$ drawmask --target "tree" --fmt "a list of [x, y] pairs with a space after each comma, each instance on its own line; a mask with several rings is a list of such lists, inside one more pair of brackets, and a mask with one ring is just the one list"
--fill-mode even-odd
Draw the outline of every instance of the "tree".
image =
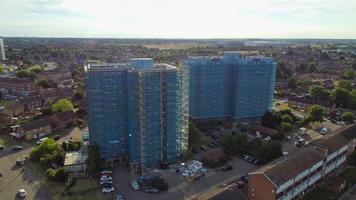
[[354, 70], [350, 69], [352, 70], [346, 70], [346, 71], [342, 73], [341, 77], [344, 79], [346, 79], [350, 80], [354, 79], [355, 75], [355, 74]]
[[333, 93], [333, 97], [335, 102], [337, 106], [340, 106], [346, 108], [349, 106], [349, 101], [350, 95], [349, 91], [343, 88], [336, 88]]
[[330, 93], [329, 91], [322, 88], [318, 86], [314, 86], [316, 87], [312, 87], [309, 91], [310, 95], [316, 100], [327, 101], [330, 99]]
[[37, 80], [37, 85], [38, 85], [44, 88], [45, 89], [49, 88], [49, 85], [47, 81], [45, 80], [39, 80], [38, 82]]
[[246, 150], [247, 146], [247, 136], [244, 134], [240, 134], [238, 135], [228, 135], [223, 137], [220, 141], [221, 144], [223, 148], [225, 154], [230, 155], [237, 154], [235, 153], [240, 153]]
[[86, 161], [87, 165], [87, 170], [88, 174], [95, 175], [95, 174], [100, 172], [102, 168], [102, 162], [103, 162], [101, 158], [100, 150], [99, 146], [95, 145], [89, 145], [88, 148], [88, 157]]
[[353, 62], [351, 66], [352, 68], [352, 69], [356, 70], [356, 62]]
[[189, 147], [193, 148], [194, 147], [198, 146], [200, 143], [200, 132], [198, 128], [197, 127], [194, 122], [190, 121], [189, 124]]
[[56, 102], [56, 103], [52, 105], [52, 112], [61, 112], [73, 110], [73, 106], [72, 102], [66, 99], [60, 99], [60, 100]]
[[74, 98], [77, 100], [82, 100], [83, 98], [83, 93], [79, 91], [78, 91], [74, 94]]
[[0, 74], [4, 74], [4, 71], [2, 66], [0, 66]]
[[51, 166], [56, 165], [58, 166], [62, 164], [64, 160], [65, 154], [63, 150], [59, 148], [58, 144], [52, 139], [47, 139], [38, 146], [33, 149], [30, 154], [30, 159], [31, 159], [38, 162], [39, 161], [42, 166], [47, 168]]
[[262, 125], [263, 125], [270, 128], [275, 129], [278, 124], [278, 120], [276, 116], [271, 112], [270, 111], [266, 111], [262, 117], [261, 120]]
[[40, 73], [43, 71], [39, 68], [35, 68], [30, 70], [32, 72], [30, 73], [36, 74]]
[[315, 63], [309, 63], [308, 65], [308, 69], [309, 73], [311, 73], [317, 71], [318, 71]]
[[313, 105], [312, 107], [311, 105], [310, 111], [309, 113], [312, 120], [315, 121], [322, 121], [323, 119], [324, 112], [324, 108], [319, 105]]
[[293, 123], [293, 119], [287, 114], [284, 114], [281, 118], [282, 124], [284, 122], [289, 124]]
[[293, 128], [293, 127], [290, 123], [286, 122], [282, 122], [281, 125], [281, 129], [282, 127], [283, 132], [288, 132], [292, 130]]
[[348, 123], [353, 123], [354, 119], [354, 116], [352, 112], [344, 112], [341, 116], [341, 120]]
[[296, 78], [295, 77], [291, 77], [293, 78], [290, 78], [288, 82], [288, 86], [292, 89], [296, 89], [298, 84], [298, 82]]
[[340, 80], [338, 84], [338, 85], [339, 88], [343, 88], [349, 91], [352, 90], [352, 85], [350, 80]]
[[272, 142], [265, 144], [261, 147], [258, 153], [258, 157], [262, 160], [262, 162], [266, 163], [274, 160], [275, 159], [280, 157], [281, 155], [282, 157], [282, 146], [279, 142], [273, 141]]
[[35, 75], [34, 74], [24, 70], [21, 70], [17, 72], [16, 75], [17, 77], [22, 78], [29, 78], [34, 79], [35, 77]]

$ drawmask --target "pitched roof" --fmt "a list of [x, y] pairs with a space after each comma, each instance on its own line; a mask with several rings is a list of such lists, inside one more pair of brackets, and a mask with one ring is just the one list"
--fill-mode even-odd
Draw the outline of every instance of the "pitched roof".
[[48, 126], [51, 125], [50, 119], [47, 117], [45, 118], [37, 119], [37, 120], [30, 122], [26, 124], [21, 125], [21, 128], [25, 130], [26, 131], [36, 129], [42, 127]]
[[56, 116], [59, 120], [64, 121], [71, 119], [75, 119], [76, 118], [76, 114], [72, 111], [67, 111], [63, 112], [55, 113], [54, 116]]
[[289, 154], [269, 163], [262, 167], [249, 174], [262, 174], [266, 176], [274, 185], [279, 186], [302, 172], [323, 159], [324, 157], [322, 152], [310, 147], [306, 147], [299, 150]]
[[330, 154], [338, 150], [349, 143], [349, 140], [339, 134], [334, 134], [332, 135], [327, 135], [323, 137], [312, 142], [311, 144], [317, 146], [328, 149], [328, 153]]

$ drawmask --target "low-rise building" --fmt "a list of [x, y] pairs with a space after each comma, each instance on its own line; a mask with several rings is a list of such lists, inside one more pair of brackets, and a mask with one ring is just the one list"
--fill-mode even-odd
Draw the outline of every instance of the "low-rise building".
[[15, 131], [19, 134], [18, 135], [26, 141], [28, 141], [34, 139], [43, 137], [52, 133], [51, 122], [49, 118], [41, 118], [23, 125], [17, 126]]
[[0, 113], [0, 126], [2, 126], [12, 124], [13, 121], [12, 116], [5, 113]]
[[43, 104], [43, 101], [41, 97], [39, 96], [32, 96], [30, 97], [23, 98], [20, 100], [23, 105], [24, 105], [24, 110], [25, 112], [29, 112], [31, 113], [36, 111], [36, 109], [42, 108]]
[[64, 164], [65, 169], [66, 167], [67, 172], [72, 173], [76, 176], [83, 174], [85, 174], [86, 169], [86, 165], [87, 155], [85, 152], [78, 151], [80, 152], [70, 152], [66, 153]]
[[310, 107], [316, 104], [320, 105], [329, 110], [332, 107], [331, 102], [327, 102], [317, 101], [314, 99], [309, 95], [295, 95], [297, 96], [292, 96], [288, 98], [288, 105], [289, 107], [297, 109], [306, 111], [309, 110]]
[[22, 103], [19, 101], [14, 101], [10, 103], [11, 104], [6, 105], [4, 109], [3, 108], [3, 113], [5, 113], [12, 116], [18, 116], [22, 114], [23, 112], [24, 114], [24, 107], [23, 103]]
[[3, 94], [7, 95], [20, 96], [30, 96], [36, 93], [38, 89], [38, 86], [32, 81], [28, 79], [24, 78], [14, 78], [4, 77], [0, 77], [0, 90]]
[[52, 81], [56, 83], [59, 83], [63, 81], [67, 81], [72, 79], [71, 72], [70, 70], [64, 69], [55, 69], [53, 70], [49, 70], [41, 72], [38, 76], [38, 78], [43, 80]]
[[51, 121], [55, 131], [56, 130], [57, 130], [65, 128], [76, 124], [76, 114], [72, 111], [65, 111], [67, 112], [62, 112], [56, 113], [51, 116]]
[[251, 173], [249, 173], [248, 194], [248, 200], [287, 200], [299, 198], [311, 187], [333, 172], [341, 168], [345, 165], [347, 152], [349, 141], [339, 134], [331, 135], [313, 142], [310, 145], [290, 154], [271, 162]]

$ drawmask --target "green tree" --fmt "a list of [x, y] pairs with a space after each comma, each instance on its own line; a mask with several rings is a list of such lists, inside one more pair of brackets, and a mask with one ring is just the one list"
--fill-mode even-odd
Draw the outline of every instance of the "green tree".
[[102, 170], [102, 164], [103, 162], [101, 158], [100, 150], [99, 146], [95, 145], [89, 145], [88, 148], [88, 157], [86, 161], [87, 165], [87, 170], [88, 174], [93, 175], [97, 174], [98, 173]]
[[36, 74], [40, 73], [43, 71], [39, 68], [35, 68], [30, 70], [32, 72], [30, 73]]
[[0, 66], [0, 74], [4, 74], [4, 70], [2, 66]]
[[352, 112], [344, 112], [341, 116], [341, 120], [348, 123], [353, 123], [354, 119], [354, 116]]
[[293, 121], [292, 116], [291, 118], [288, 114], [284, 114], [281, 118], [281, 121], [289, 124], [293, 123]]
[[16, 72], [16, 76], [20, 78], [29, 78], [34, 79], [35, 77], [35, 75], [34, 74], [24, 70], [21, 70]]
[[296, 89], [298, 84], [298, 82], [296, 78], [295, 77], [291, 77], [293, 78], [290, 78], [288, 82], [288, 86], [292, 89]]
[[312, 120], [315, 121], [322, 121], [323, 119], [324, 112], [324, 108], [319, 105], [313, 105], [312, 107], [311, 105], [310, 111], [309, 113]]
[[189, 147], [193, 148], [199, 146], [200, 142], [200, 132], [195, 123], [191, 121], [189, 123]]
[[38, 85], [44, 88], [45, 89], [49, 88], [49, 85], [47, 81], [45, 80], [39, 80], [38, 82], [37, 80], [37, 85]]
[[83, 98], [83, 92], [78, 91], [74, 94], [74, 98], [77, 100], [82, 100]]
[[262, 117], [261, 120], [262, 125], [263, 125], [270, 128], [275, 129], [278, 124], [278, 119], [272, 112], [268, 111], [266, 111]]
[[356, 110], [356, 90], [354, 89], [350, 92], [349, 97], [349, 108], [355, 110]]
[[73, 106], [72, 102], [66, 99], [60, 99], [60, 100], [56, 102], [56, 103], [52, 105], [52, 112], [61, 112], [73, 110]]
[[318, 86], [314, 86], [316, 87], [312, 87], [309, 91], [310, 95], [316, 100], [327, 101], [330, 99], [330, 93], [329, 91], [322, 88]]
[[293, 127], [290, 123], [286, 122], [282, 122], [281, 125], [281, 129], [282, 127], [283, 132], [288, 132], [292, 130], [293, 128]]
[[335, 102], [337, 106], [340, 106], [346, 108], [349, 106], [350, 94], [348, 90], [343, 88], [336, 88], [333, 92], [333, 97]]
[[266, 163], [274, 160], [282, 156], [282, 146], [279, 142], [273, 141], [272, 142], [264, 144], [260, 149], [258, 153], [258, 157], [262, 160], [262, 162]]
[[342, 73], [341, 77], [344, 79], [346, 79], [350, 80], [354, 79], [355, 75], [355, 71], [351, 69], [350, 70], [346, 70], [346, 71]]
[[351, 89], [352, 91], [352, 85], [350, 80], [340, 80], [338, 84], [339, 89], [340, 88], [343, 88], [350, 91]]
[[228, 155], [232, 155], [238, 153], [244, 152], [246, 150], [247, 146], [247, 136], [244, 134], [241, 134], [237, 135], [228, 135], [223, 137], [220, 141], [221, 144], [225, 153]]

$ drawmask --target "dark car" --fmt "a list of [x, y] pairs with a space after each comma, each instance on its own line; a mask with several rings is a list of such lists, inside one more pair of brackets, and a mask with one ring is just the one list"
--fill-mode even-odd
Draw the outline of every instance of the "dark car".
[[23, 146], [19, 145], [15, 145], [11, 147], [11, 150], [22, 150], [23, 148]]
[[200, 148], [201, 150], [206, 151], [207, 151], [207, 147], [203, 145], [201, 145]]
[[243, 175], [245, 176], [241, 176], [240, 179], [246, 183], [248, 183], [249, 177], [248, 179], [248, 175]]
[[4, 150], [5, 148], [5, 146], [1, 145], [0, 146], [0, 150]]
[[58, 140], [62, 137], [60, 135], [56, 135], [52, 138], [56, 141]]
[[261, 161], [257, 159], [256, 158], [254, 162], [253, 160], [253, 164], [258, 165], [262, 164], [261, 163]]
[[198, 149], [196, 148], [192, 148], [191, 151], [195, 153], [198, 153]]
[[228, 164], [229, 165], [225, 165], [222, 167], [222, 171], [228, 171], [233, 169], [233, 166]]
[[157, 193], [160, 191], [158, 189], [154, 188], [146, 188], [144, 191], [147, 193]]
[[215, 145], [213, 143], [209, 143], [208, 146], [212, 148], [215, 148]]

